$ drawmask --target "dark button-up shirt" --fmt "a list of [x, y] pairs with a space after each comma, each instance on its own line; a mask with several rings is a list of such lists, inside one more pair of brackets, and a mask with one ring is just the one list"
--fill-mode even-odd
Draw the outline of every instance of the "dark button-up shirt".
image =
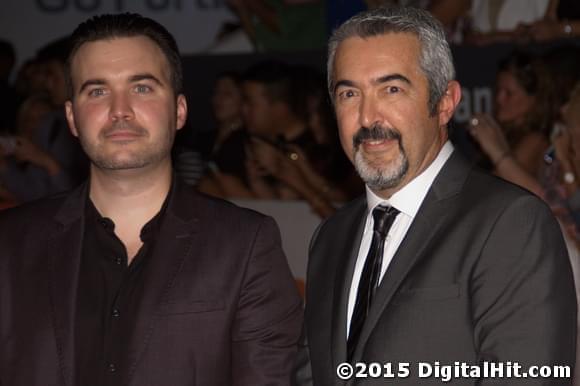
[[85, 211], [86, 216], [77, 297], [75, 333], [76, 385], [89, 386], [111, 386], [120, 385], [123, 380], [121, 374], [127, 374], [127, 368], [135, 358], [129, 350], [133, 330], [138, 317], [139, 308], [145, 286], [145, 275], [152, 253], [155, 239], [167, 205], [168, 198], [160, 211], [141, 229], [140, 236], [143, 244], [129, 265], [125, 246], [115, 234], [115, 225], [112, 220], [101, 216], [89, 198]]

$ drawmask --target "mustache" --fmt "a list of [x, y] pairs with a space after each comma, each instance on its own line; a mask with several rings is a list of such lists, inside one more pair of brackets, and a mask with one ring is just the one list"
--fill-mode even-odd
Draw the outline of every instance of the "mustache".
[[120, 121], [113, 122], [110, 126], [105, 128], [101, 133], [102, 136], [106, 137], [114, 134], [119, 131], [130, 132], [136, 135], [146, 135], [148, 131], [140, 126], [134, 125], [122, 120]]
[[361, 127], [353, 137], [353, 145], [356, 149], [363, 141], [368, 140], [391, 140], [396, 139], [400, 144], [401, 140], [401, 135], [396, 129], [382, 127], [380, 124], [376, 124], [369, 128], [365, 127]]

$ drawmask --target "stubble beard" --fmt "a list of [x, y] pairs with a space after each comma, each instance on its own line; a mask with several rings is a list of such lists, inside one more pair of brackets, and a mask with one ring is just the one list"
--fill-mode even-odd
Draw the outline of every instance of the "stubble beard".
[[160, 142], [137, 146], [134, 149], [129, 149], [135, 144], [128, 140], [126, 144], [121, 141], [115, 145], [120, 148], [113, 150], [106, 148], [112, 144], [107, 145], [106, 135], [116, 130], [129, 130], [138, 135], [136, 142], [146, 139], [149, 134], [144, 128], [131, 125], [121, 122], [103, 130], [99, 135], [100, 142], [95, 143], [82, 135], [82, 131], [79, 132], [79, 140], [83, 149], [94, 166], [99, 169], [110, 171], [114, 171], [145, 168], [151, 165], [159, 164], [170, 155], [173, 139], [168, 133]]
[[[407, 173], [409, 166], [409, 162], [403, 147], [401, 137], [399, 133], [392, 129], [387, 129], [376, 126], [369, 129], [361, 128], [353, 140], [354, 152], [353, 162], [356, 170], [361, 178], [368, 186], [372, 191], [380, 191], [393, 188], [399, 185]], [[377, 161], [367, 159], [360, 146], [364, 139], [376, 140], [385, 139], [397, 139], [399, 150], [398, 155], [395, 159], [385, 164]]]

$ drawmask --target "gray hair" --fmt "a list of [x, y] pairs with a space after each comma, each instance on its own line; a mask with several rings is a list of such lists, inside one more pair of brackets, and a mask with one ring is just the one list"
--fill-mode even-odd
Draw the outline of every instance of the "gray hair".
[[419, 64], [427, 78], [429, 86], [429, 108], [432, 114], [436, 112], [437, 104], [447, 89], [448, 82], [454, 79], [455, 73], [451, 52], [443, 27], [440, 22], [427, 12], [418, 8], [389, 6], [359, 13], [351, 18], [334, 31], [329, 41], [327, 69], [328, 75], [328, 86], [331, 100], [334, 100], [334, 60], [338, 44], [351, 37], [365, 38], [390, 33], [411, 33], [416, 35], [421, 45]]

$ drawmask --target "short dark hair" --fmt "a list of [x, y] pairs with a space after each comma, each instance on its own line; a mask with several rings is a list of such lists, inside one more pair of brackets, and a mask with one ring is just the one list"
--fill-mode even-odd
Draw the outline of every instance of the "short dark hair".
[[271, 102], [282, 102], [288, 105], [293, 113], [301, 119], [305, 119], [307, 114], [306, 102], [297, 90], [298, 84], [297, 82], [298, 72], [296, 68], [285, 63], [272, 60], [266, 60], [253, 65], [242, 74], [242, 82], [253, 82], [258, 83], [264, 86], [267, 97]]
[[68, 87], [69, 95], [72, 99], [73, 92], [71, 74], [71, 63], [72, 59], [80, 47], [85, 43], [118, 38], [143, 36], [147, 37], [157, 44], [164, 54], [170, 66], [171, 70], [170, 79], [173, 90], [176, 95], [182, 92], [183, 75], [181, 59], [178, 47], [174, 38], [166, 28], [154, 20], [135, 13], [122, 13], [120, 14], [106, 14], [95, 16], [82, 23], [76, 28], [71, 36], [70, 50], [66, 64], [66, 69], [65, 73]]

